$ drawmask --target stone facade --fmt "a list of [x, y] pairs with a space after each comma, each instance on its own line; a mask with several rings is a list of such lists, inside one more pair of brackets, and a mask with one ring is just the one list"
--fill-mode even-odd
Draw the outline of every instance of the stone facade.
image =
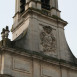
[[[33, 51], [34, 52], [30, 51], [29, 51], [21, 49], [5, 48], [1, 48], [2, 55], [1, 54], [0, 56], [2, 56], [2, 61], [1, 73], [7, 74], [12, 76], [15, 77], [76, 77], [77, 75], [77, 64], [74, 63], [61, 60], [47, 56], [46, 55], [41, 53], [40, 51], [40, 53]], [[0, 59], [1, 61], [1, 58]]]
[[12, 77], [12, 76], [5, 74], [0, 74], [0, 77]]
[[[2, 39], [0, 42], [0, 71], [1, 77], [11, 77], [9, 76], [16, 77], [77, 77], [77, 60], [72, 53], [66, 41], [64, 32], [64, 28], [67, 24], [67, 22], [60, 18], [60, 12], [58, 9], [58, 0], [40, 0], [26, 0], [20, 1], [22, 0], [16, 0], [16, 6], [14, 19], [14, 23], [12, 27], [13, 41], [10, 41], [8, 37], [9, 31], [6, 26], [5, 30], [4, 28], [1, 34], [2, 35]], [[22, 3], [24, 5], [23, 8], [21, 7]], [[47, 5], [46, 2], [46, 1], [47, 1]]]

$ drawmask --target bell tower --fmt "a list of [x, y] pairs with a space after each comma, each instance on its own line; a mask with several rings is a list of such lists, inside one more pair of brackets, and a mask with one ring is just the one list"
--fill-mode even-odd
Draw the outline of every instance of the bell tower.
[[[58, 9], [58, 0], [16, 0], [15, 11], [14, 22], [12, 27], [13, 41], [16, 40], [17, 40], [15, 45], [21, 48], [22, 48], [33, 51], [41, 51], [48, 55], [51, 55], [55, 57], [59, 57], [60, 59], [59, 50], [62, 50], [63, 52], [64, 48], [67, 52], [67, 49], [65, 49], [67, 46], [65, 39], [64, 32], [63, 34], [64, 30], [64, 26], [68, 23], [67, 22], [61, 19], [60, 16], [60, 11]], [[62, 47], [63, 45], [63, 49]]]
[[15, 43], [16, 47], [22, 48], [25, 49], [32, 51], [42, 52], [47, 55], [50, 56], [57, 58], [60, 58], [68, 60], [72, 61], [71, 60], [70, 58], [67, 58], [71, 56], [69, 55], [68, 54], [66, 58], [66, 53], [69, 53], [69, 49], [65, 38], [64, 32], [64, 28], [67, 24], [67, 22], [62, 19], [61, 20], [60, 13], [60, 12], [58, 8], [58, 0], [15, 0], [16, 2], [15, 10], [14, 23], [12, 27], [13, 41], [17, 41]]
[[[36, 10], [38, 12], [42, 13], [42, 15], [51, 16], [56, 15], [54, 16], [60, 17], [60, 11], [58, 9], [58, 0], [15, 0], [16, 5], [15, 6], [15, 14], [13, 18], [14, 18], [13, 26], [12, 26], [13, 40], [17, 38], [22, 32], [23, 31], [24, 31], [24, 30], [26, 27], [22, 29], [22, 31], [21, 31], [17, 33], [17, 32], [19, 29], [17, 28], [21, 26], [19, 24], [23, 21], [25, 21], [23, 20], [27, 17], [24, 18], [24, 16], [28, 14], [27, 12], [30, 10]], [[28, 26], [27, 24], [26, 26]], [[27, 23], [28, 23], [28, 22], [27, 21]]]

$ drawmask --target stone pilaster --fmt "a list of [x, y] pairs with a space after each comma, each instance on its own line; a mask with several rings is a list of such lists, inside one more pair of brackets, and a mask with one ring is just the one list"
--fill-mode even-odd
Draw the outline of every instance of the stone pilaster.
[[51, 16], [54, 15], [60, 17], [60, 11], [58, 9], [58, 0], [52, 0], [51, 2], [50, 0], [51, 10]]
[[56, 2], [56, 9], [58, 9], [58, 0], [54, 1]]
[[26, 0], [26, 3], [28, 3], [32, 0]]
[[50, 0], [50, 3], [51, 7], [56, 7], [54, 8], [58, 9], [58, 0]]
[[37, 0], [37, 9], [41, 10], [41, 0]]
[[20, 2], [19, 1], [21, 0], [16, 0], [15, 5], [15, 14], [20, 11]]
[[20, 16], [20, 0], [14, 0], [16, 1], [15, 4], [15, 14], [13, 18], [13, 22], [14, 24], [18, 23], [18, 20]]

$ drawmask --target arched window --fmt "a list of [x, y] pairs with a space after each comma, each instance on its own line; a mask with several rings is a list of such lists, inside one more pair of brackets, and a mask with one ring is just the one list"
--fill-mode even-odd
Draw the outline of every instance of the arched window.
[[21, 13], [25, 11], [25, 6], [26, 0], [20, 0], [20, 11]]
[[50, 0], [41, 0], [42, 6], [43, 9], [50, 10]]

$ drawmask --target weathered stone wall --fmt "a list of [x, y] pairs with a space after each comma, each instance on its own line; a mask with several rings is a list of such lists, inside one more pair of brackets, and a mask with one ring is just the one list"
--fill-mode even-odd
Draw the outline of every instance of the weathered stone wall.
[[0, 77], [12, 77], [12, 76], [5, 74], [0, 74]]
[[[21, 56], [14, 54], [9, 54], [5, 53], [3, 59], [4, 57], [3, 63], [4, 63], [3, 67], [4, 65], [3, 70], [3, 74], [7, 74], [12, 76], [15, 77], [77, 77], [77, 72], [76, 68], [73, 68], [69, 66], [70, 67], [64, 66], [60, 66], [59, 63], [53, 62], [48, 62], [38, 59], [33, 58], [29, 58], [27, 54], [27, 58], [23, 53], [23, 56]], [[6, 77], [8, 76], [3, 76]]]
[[[66, 60], [71, 62], [72, 61], [73, 63], [73, 55], [70, 50], [67, 44], [64, 33], [64, 27], [66, 23], [65, 21], [59, 21], [61, 20], [56, 21], [58, 20], [51, 18], [53, 17], [48, 18], [50, 17], [44, 15], [43, 17], [42, 14], [38, 14], [34, 12], [34, 13], [28, 15], [30, 16], [27, 16], [27, 20], [23, 22], [23, 24], [17, 28], [16, 32], [15, 30], [13, 34], [14, 38], [15, 40], [15, 38], [17, 39], [20, 37], [16, 38], [17, 36], [21, 36], [23, 36], [17, 41], [16, 41], [15, 45], [18, 47], [29, 50], [34, 51], [42, 51], [46, 54], [53, 57], [60, 59]], [[16, 37], [16, 33], [17, 35]]]

